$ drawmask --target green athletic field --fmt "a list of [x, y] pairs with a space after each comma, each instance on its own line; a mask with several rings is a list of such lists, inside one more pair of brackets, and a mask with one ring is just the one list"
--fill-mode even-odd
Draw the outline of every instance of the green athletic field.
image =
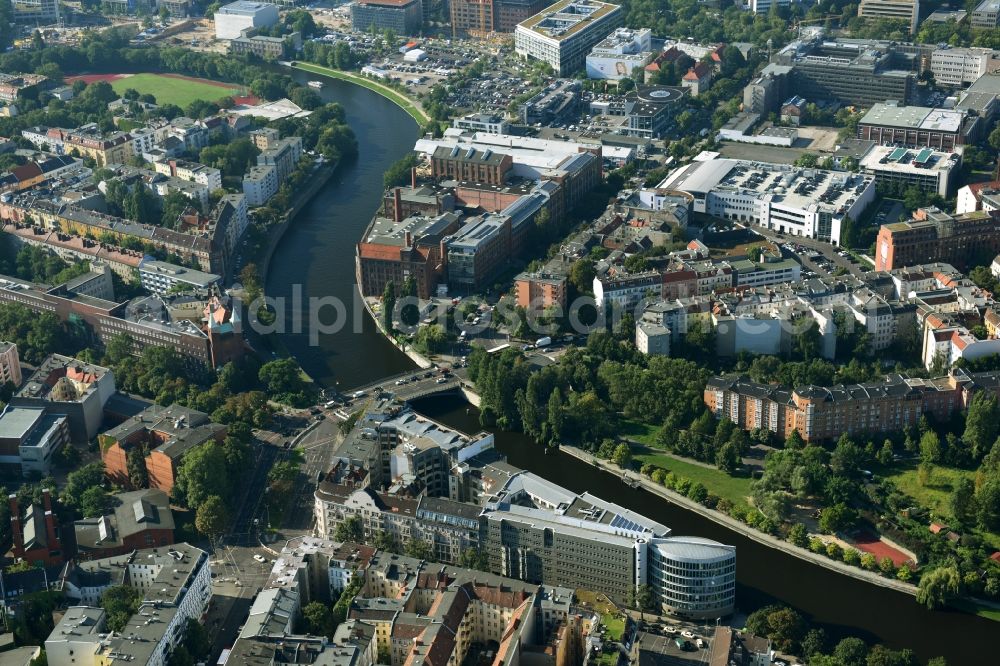
[[227, 84], [216, 84], [190, 79], [184, 79], [149, 73], [142, 73], [111, 81], [112, 88], [119, 94], [130, 88], [142, 94], [153, 94], [159, 104], [173, 104], [185, 108], [195, 100], [216, 101], [226, 96], [242, 94], [240, 88]]

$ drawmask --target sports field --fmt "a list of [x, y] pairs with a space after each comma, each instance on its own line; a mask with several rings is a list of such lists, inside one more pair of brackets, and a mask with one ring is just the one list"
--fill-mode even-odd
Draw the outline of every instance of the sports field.
[[174, 104], [184, 109], [194, 100], [216, 101], [227, 96], [239, 96], [242, 92], [240, 87], [229, 84], [171, 74], [142, 73], [138, 74], [85, 75], [78, 77], [89, 83], [99, 80], [108, 81], [116, 92], [120, 94], [131, 87], [141, 94], [152, 94], [159, 104]]

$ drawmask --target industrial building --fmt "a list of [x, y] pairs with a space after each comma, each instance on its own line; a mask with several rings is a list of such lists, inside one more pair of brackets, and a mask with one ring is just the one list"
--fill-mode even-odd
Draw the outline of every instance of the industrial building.
[[231, 40], [240, 38], [242, 30], [274, 26], [278, 21], [278, 8], [273, 4], [248, 0], [239, 0], [223, 6], [215, 12], [214, 19], [217, 39]]
[[567, 76], [584, 67], [586, 58], [591, 48], [606, 37], [612, 29], [622, 24], [624, 14], [620, 6], [593, 0], [562, 0], [518, 24], [515, 29], [515, 50], [519, 55], [547, 62], [559, 76]]
[[351, 21], [353, 29], [362, 32], [391, 30], [400, 35], [418, 35], [422, 27], [423, 15], [422, 0], [356, 0], [351, 6]]
[[844, 218], [858, 219], [875, 197], [874, 178], [870, 176], [817, 169], [805, 169], [787, 165], [719, 158], [717, 153], [703, 153], [691, 163], [672, 172], [658, 187], [689, 193], [694, 198], [690, 210], [721, 218], [754, 223], [781, 233], [817, 239], [840, 245], [841, 224]]

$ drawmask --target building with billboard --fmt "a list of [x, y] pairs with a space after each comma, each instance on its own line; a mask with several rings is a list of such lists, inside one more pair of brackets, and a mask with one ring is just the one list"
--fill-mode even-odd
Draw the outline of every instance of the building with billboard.
[[644, 68], [656, 55], [651, 46], [651, 29], [634, 30], [626, 28], [618, 28], [595, 46], [586, 57], [586, 69], [588, 78], [616, 80], [628, 77], [638, 80], [642, 80], [642, 74], [634, 74], [635, 70]]

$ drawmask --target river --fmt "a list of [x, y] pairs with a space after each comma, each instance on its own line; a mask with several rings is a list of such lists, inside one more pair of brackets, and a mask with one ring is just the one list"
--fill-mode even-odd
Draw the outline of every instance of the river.
[[[1000, 633], [1000, 625], [978, 617], [953, 611], [927, 611], [907, 595], [858, 581], [769, 548], [666, 501], [622, 484], [617, 478], [564, 454], [542, 455], [534, 444], [518, 433], [499, 432], [496, 444], [513, 464], [535, 472], [574, 491], [586, 490], [642, 513], [670, 527], [675, 534], [704, 536], [738, 546], [738, 605], [744, 613], [776, 600], [795, 607], [833, 633], [856, 635], [897, 648], [911, 647], [922, 660], [944, 654], [951, 666], [994, 663], [992, 639]], [[297, 283], [305, 296], [334, 296], [349, 304], [355, 301], [354, 247], [381, 199], [383, 171], [411, 148], [417, 133], [416, 124], [405, 112], [375, 93], [342, 81], [294, 72], [298, 80], [324, 79], [323, 99], [342, 103], [359, 142], [359, 159], [342, 165], [327, 187], [301, 212], [275, 252], [267, 282], [268, 295], [290, 298]], [[410, 360], [379, 335], [375, 326], [358, 308], [348, 307], [348, 324], [340, 332], [319, 336], [317, 345], [310, 344], [308, 331], [284, 334], [282, 340], [306, 371], [321, 384], [346, 389], [415, 367]], [[418, 409], [460, 430], [479, 430], [476, 412], [453, 397], [423, 401]]]

